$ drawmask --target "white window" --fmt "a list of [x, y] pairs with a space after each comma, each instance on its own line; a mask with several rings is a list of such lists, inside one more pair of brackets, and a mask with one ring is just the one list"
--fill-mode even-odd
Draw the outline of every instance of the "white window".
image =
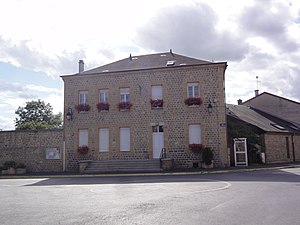
[[189, 125], [189, 144], [202, 144], [201, 137], [201, 126], [196, 124], [192, 124], [194, 125]]
[[120, 151], [130, 151], [130, 128], [120, 128]]
[[79, 131], [79, 146], [88, 146], [88, 129], [82, 129], [80, 130]]
[[99, 131], [99, 152], [108, 152], [109, 150], [109, 129], [107, 128], [100, 128]]
[[88, 91], [80, 91], [79, 94], [79, 104], [88, 104]]
[[159, 100], [163, 99], [162, 86], [163, 85], [158, 85], [156, 86], [152, 86], [152, 100]]
[[120, 91], [120, 102], [130, 102], [130, 89], [128, 88], [121, 88]]
[[108, 89], [103, 89], [99, 91], [99, 102], [104, 103], [108, 103]]
[[199, 83], [188, 83], [187, 94], [189, 98], [192, 97], [200, 97], [200, 93], [199, 95], [200, 92]]

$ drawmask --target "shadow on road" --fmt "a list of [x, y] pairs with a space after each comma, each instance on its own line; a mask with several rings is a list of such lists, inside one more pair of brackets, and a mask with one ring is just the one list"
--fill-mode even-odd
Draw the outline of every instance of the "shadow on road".
[[218, 181], [237, 182], [293, 182], [300, 183], [300, 168], [297, 168], [298, 174], [291, 172], [292, 169], [274, 170], [265, 171], [243, 172], [237, 172], [218, 174], [199, 174], [171, 175], [135, 175], [117, 176], [119, 175], [111, 176], [99, 176], [79, 177], [57, 178], [48, 178], [25, 186], [41, 186], [64, 185], [93, 185], [114, 184], [155, 183], [169, 183], [192, 182], [214, 182]]

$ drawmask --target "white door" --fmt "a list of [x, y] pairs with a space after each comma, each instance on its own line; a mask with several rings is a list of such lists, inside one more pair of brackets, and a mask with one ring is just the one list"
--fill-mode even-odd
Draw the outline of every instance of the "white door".
[[164, 139], [163, 130], [163, 126], [154, 126], [152, 127], [153, 131], [153, 158], [160, 158], [161, 152], [164, 147]]
[[246, 138], [235, 138], [234, 141], [234, 150], [235, 162], [235, 166], [248, 166], [247, 148], [247, 145]]

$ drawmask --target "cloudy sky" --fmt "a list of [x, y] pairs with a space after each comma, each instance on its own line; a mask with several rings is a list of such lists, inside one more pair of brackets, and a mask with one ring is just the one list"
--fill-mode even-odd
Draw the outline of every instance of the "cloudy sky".
[[211, 61], [228, 61], [226, 73], [226, 99], [228, 103], [236, 103], [237, 99], [246, 100], [254, 96], [254, 91], [257, 87], [257, 79], [260, 92], [268, 92], [298, 101], [300, 101], [300, 32], [300, 0], [294, 0], [146, 0], [112, 0], [108, 1], [96, 0], [42, 0], [9, 0], [1, 2], [0, 27], [0, 129], [7, 130], [14, 129], [15, 111], [19, 106], [24, 106], [27, 101], [41, 99], [53, 106], [55, 114], [63, 110], [63, 83], [59, 75], [76, 73], [78, 69], [78, 59], [84, 59], [86, 70], [127, 57], [131, 54], [136, 55], [170, 51], [188, 56]]

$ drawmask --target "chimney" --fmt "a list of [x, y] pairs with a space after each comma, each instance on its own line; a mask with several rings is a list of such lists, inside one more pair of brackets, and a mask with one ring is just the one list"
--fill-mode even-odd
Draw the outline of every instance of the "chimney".
[[84, 61], [83, 60], [79, 60], [79, 73], [83, 72], [84, 70]]
[[240, 99], [237, 100], [238, 104], [238, 105], [242, 105], [242, 100]]
[[259, 90], [255, 90], [255, 96], [256, 98], [259, 94]]

